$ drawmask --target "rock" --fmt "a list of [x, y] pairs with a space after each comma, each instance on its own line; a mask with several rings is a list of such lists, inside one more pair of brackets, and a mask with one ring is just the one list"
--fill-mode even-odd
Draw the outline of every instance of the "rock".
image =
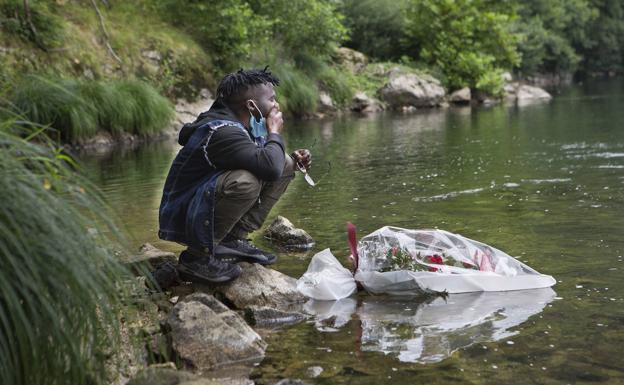
[[363, 92], [359, 91], [361, 92], [356, 92], [352, 99], [351, 104], [351, 110], [356, 112], [365, 113], [369, 113], [378, 112], [384, 109], [381, 104], [377, 99], [371, 98]]
[[313, 367], [309, 367], [306, 371], [307, 376], [311, 378], [315, 378], [317, 377], [323, 372], [323, 368], [319, 366], [311, 366]]
[[518, 87], [516, 94], [518, 101], [533, 100], [540, 99], [544, 99], [548, 100], [553, 97], [546, 91], [541, 88], [533, 86], [526, 85], [522, 85]]
[[175, 109], [176, 114], [173, 127], [176, 133], [185, 123], [189, 123], [195, 121], [199, 114], [208, 110], [214, 101], [210, 92], [206, 89], [202, 89], [200, 92], [200, 98], [194, 102], [189, 102], [184, 99], [179, 99], [176, 104]]
[[177, 263], [177, 258], [175, 253], [161, 250], [157, 248], [149, 243], [145, 243], [139, 247], [139, 254], [134, 255], [127, 258], [124, 262], [131, 264], [136, 264], [146, 262], [155, 267], [165, 262]]
[[309, 385], [309, 384], [299, 379], [293, 379], [285, 378], [287, 379], [283, 379], [276, 383], [275, 385]]
[[404, 73], [397, 69], [394, 69], [390, 71], [390, 79], [387, 84], [382, 87], [380, 94], [382, 98], [391, 108], [400, 109], [403, 107], [434, 107], [439, 105], [445, 95], [445, 91], [438, 80], [428, 75], [420, 75], [413, 73]]
[[255, 326], [269, 326], [278, 324], [295, 323], [305, 320], [307, 316], [300, 312], [294, 311], [286, 311], [264, 306], [263, 307], [251, 306], [245, 309], [245, 317], [248, 322]]
[[287, 248], [306, 249], [310, 248], [314, 245], [314, 241], [310, 235], [305, 230], [296, 228], [294, 226], [286, 217], [278, 216], [267, 229], [265, 233], [265, 237], [282, 246]]
[[138, 375], [128, 382], [127, 385], [219, 385], [220, 382], [211, 379], [201, 378], [189, 372], [166, 367], [157, 367], [151, 366], [138, 373]]
[[449, 100], [451, 103], [462, 104], [466, 104], [470, 103], [471, 99], [471, 91], [469, 87], [465, 87], [463, 88], [455, 91], [450, 95]]
[[502, 78], [505, 83], [507, 83], [512, 82], [513, 78], [512, 74], [509, 72], [505, 72], [502, 74]]
[[245, 309], [253, 307], [268, 307], [276, 309], [289, 311], [298, 309], [307, 299], [296, 290], [296, 279], [288, 276], [275, 270], [264, 267], [258, 264], [241, 263], [242, 273], [236, 280], [224, 285], [218, 286], [215, 290], [223, 295], [227, 301], [238, 309]]
[[219, 366], [236, 363], [243, 361], [258, 361], [262, 359], [267, 345], [253, 329], [236, 313], [232, 311], [212, 296], [204, 293], [194, 293], [175, 305], [167, 320], [167, 324], [170, 329], [172, 346], [178, 357], [190, 367], [201, 370], [209, 370]]
[[145, 50], [141, 52], [142, 56], [152, 62], [156, 65], [157, 65], [162, 62], [162, 56], [159, 51], [153, 50]]
[[506, 101], [511, 102], [516, 102], [519, 104], [525, 104], [534, 102], [545, 101], [550, 100], [552, 97], [549, 93], [542, 89], [538, 87], [523, 84], [517, 83], [509, 83], [504, 86], [505, 97]]
[[319, 94], [318, 108], [318, 112], [325, 113], [331, 113], [336, 111], [336, 108], [333, 101], [331, 97], [327, 92], [323, 91], [322, 90]]
[[364, 69], [368, 63], [368, 58], [362, 53], [352, 49], [344, 47], [339, 47], [334, 55], [337, 63], [338, 63], [352, 72], [357, 73]]

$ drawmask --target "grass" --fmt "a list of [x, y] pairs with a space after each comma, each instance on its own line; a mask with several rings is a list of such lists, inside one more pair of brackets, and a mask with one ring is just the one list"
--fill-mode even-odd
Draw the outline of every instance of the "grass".
[[314, 80], [300, 70], [291, 65], [285, 64], [273, 66], [272, 69], [280, 79], [280, 85], [276, 90], [281, 109], [297, 117], [307, 116], [313, 114], [316, 110], [319, 93], [317, 86]]
[[25, 124], [16, 118], [0, 121], [0, 190], [4, 197], [0, 204], [0, 384], [98, 384], [104, 382], [106, 357], [118, 348], [118, 314], [121, 298], [118, 283], [129, 274], [119, 263], [110, 245], [110, 235], [118, 233], [105, 214], [107, 210], [87, 182], [74, 173], [72, 160], [56, 149], [50, 140], [41, 134], [45, 128], [32, 124]]
[[80, 143], [96, 135], [99, 130], [106, 131], [115, 136], [125, 132], [141, 136], [155, 135], [169, 124], [173, 116], [173, 108], [170, 102], [159, 94], [154, 88], [145, 83], [135, 80], [101, 81], [45, 78], [40, 76], [28, 76], [15, 86], [9, 97], [14, 112], [23, 116], [28, 120], [41, 125], [49, 125], [58, 132], [62, 141], [69, 143]]
[[[212, 88], [216, 86], [213, 76], [214, 67], [209, 52], [204, 52], [200, 45], [157, 12], [153, 1], [141, 0], [126, 2], [97, 2], [109, 35], [108, 41], [121, 60], [117, 61], [108, 50], [100, 25], [100, 19], [89, 1], [70, 1], [54, 2], [46, 0], [30, 2], [31, 18], [38, 34], [34, 37], [28, 24], [23, 2], [19, 0], [0, 0], [0, 45], [3, 50], [0, 60], [0, 88], [13, 85], [24, 74], [34, 74], [67, 78], [92, 79], [111, 79], [138, 78], [150, 84], [162, 94], [173, 99], [181, 97], [194, 98], [202, 88]], [[148, 56], [148, 52], [158, 52], [161, 59], [156, 61]], [[136, 23], [136, 15], [141, 15], [141, 22]]]

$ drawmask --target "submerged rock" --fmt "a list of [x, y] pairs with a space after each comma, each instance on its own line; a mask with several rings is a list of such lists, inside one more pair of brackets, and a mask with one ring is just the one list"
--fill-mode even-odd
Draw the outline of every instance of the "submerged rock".
[[130, 264], [136, 264], [145, 262], [149, 263], [153, 268], [165, 262], [170, 262], [174, 263], [178, 260], [175, 253], [161, 250], [155, 247], [149, 243], [145, 243], [139, 247], [139, 253], [129, 257], [126, 262]]
[[268, 228], [265, 233], [265, 237], [269, 238], [272, 241], [284, 247], [289, 248], [306, 249], [311, 247], [314, 245], [314, 241], [310, 235], [305, 230], [297, 228], [286, 218], [279, 215]]
[[260, 307], [256, 306], [249, 306], [245, 311], [245, 317], [249, 323], [255, 326], [269, 326], [279, 324], [297, 323], [304, 320], [309, 317], [299, 311], [286, 311], [264, 306]]
[[127, 383], [127, 385], [218, 385], [222, 383], [213, 379], [201, 378], [189, 372], [172, 368], [152, 367], [148, 367], [142, 371], [134, 378]]
[[302, 381], [304, 380], [297, 379], [293, 379], [285, 378], [287, 379], [283, 379], [276, 383], [275, 385], [309, 385], [309, 383]]
[[212, 296], [204, 293], [194, 293], [175, 305], [167, 320], [170, 331], [172, 346], [178, 357], [190, 367], [201, 370], [209, 370], [219, 366], [236, 363], [243, 361], [257, 361], [262, 359], [267, 345], [255, 331], [236, 313], [232, 311]]
[[406, 73], [398, 69], [389, 71], [390, 80], [380, 89], [380, 94], [383, 99], [392, 109], [399, 109], [405, 107], [432, 107], [439, 106], [442, 100], [445, 95], [445, 91], [438, 80], [428, 75], [422, 75], [414, 73]]
[[243, 270], [242, 275], [232, 282], [215, 288], [215, 290], [223, 295], [227, 301], [240, 310], [256, 307], [267, 307], [280, 310], [290, 311], [294, 310], [297, 311], [307, 299], [296, 290], [296, 279], [288, 276], [275, 270], [264, 267], [258, 264], [242, 263], [240, 265]]

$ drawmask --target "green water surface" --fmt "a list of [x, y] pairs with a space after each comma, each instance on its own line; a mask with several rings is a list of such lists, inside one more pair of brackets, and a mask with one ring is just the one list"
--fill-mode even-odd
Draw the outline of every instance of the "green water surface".
[[[414, 228], [441, 228], [493, 245], [558, 281], [551, 291], [454, 295], [428, 303], [362, 295], [336, 304], [311, 303], [308, 310], [318, 315], [316, 319], [270, 333], [266, 359], [252, 372], [257, 383], [273, 383], [282, 377], [299, 378], [317, 384], [445, 384], [452, 383], [491, 384], [580, 384], [624, 382], [624, 96], [622, 81], [596, 82], [565, 90], [550, 103], [482, 108], [453, 108], [400, 115], [387, 113], [368, 117], [345, 117], [324, 121], [287, 122], [285, 136], [289, 149], [312, 147], [314, 166], [311, 173], [319, 185], [311, 189], [299, 174], [270, 216], [283, 215], [313, 235], [317, 247], [306, 253], [281, 253], [276, 269], [299, 278], [314, 253], [328, 247], [345, 265], [348, 252], [345, 225], [348, 220], [357, 225], [360, 236], [386, 225]], [[107, 155], [82, 157], [87, 174], [100, 186], [120, 217], [135, 246], [147, 241], [167, 250], [180, 250], [179, 246], [157, 240], [157, 211], [165, 175], [178, 147], [173, 143], [151, 143], [132, 150], [117, 150]], [[318, 377], [310, 378], [310, 366], [324, 369]], [[253, 237], [261, 247], [272, 248], [259, 234]]]

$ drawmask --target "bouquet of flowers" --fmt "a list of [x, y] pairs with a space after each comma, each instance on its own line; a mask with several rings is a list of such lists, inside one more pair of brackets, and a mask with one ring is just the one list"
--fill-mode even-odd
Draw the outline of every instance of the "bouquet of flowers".
[[526, 265], [494, 247], [442, 230], [412, 230], [386, 226], [362, 238], [357, 244], [357, 250], [353, 250], [357, 258], [355, 279], [361, 283], [367, 290], [374, 292], [446, 291], [450, 293], [477, 291], [500, 291], [553, 286], [555, 282], [551, 276], [543, 275]]

